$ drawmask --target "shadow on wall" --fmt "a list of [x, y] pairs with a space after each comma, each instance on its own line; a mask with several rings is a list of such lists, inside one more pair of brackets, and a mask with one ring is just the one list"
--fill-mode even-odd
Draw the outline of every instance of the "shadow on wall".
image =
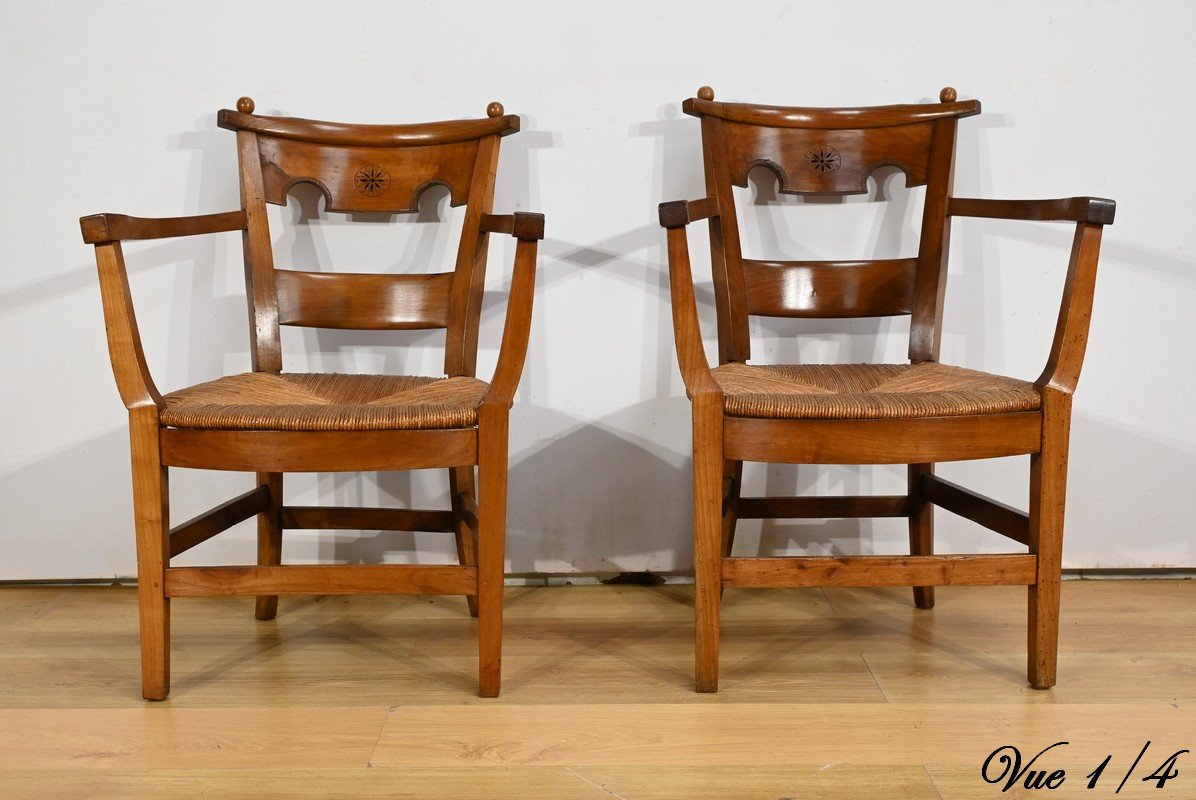
[[[1174, 438], [1163, 439], [1147, 431], [1086, 414], [1074, 415], [1069, 460], [1069, 497], [1065, 534], [1064, 567], [1099, 567], [1190, 568], [1196, 561], [1196, 526], [1189, 521], [1179, 529], [1174, 528], [1174, 509], [1189, 505], [1196, 471], [1196, 444], [1185, 443]], [[1155, 540], [1158, 548], [1175, 541], [1186, 543], [1186, 553], [1178, 558], [1174, 551], [1155, 553], [1146, 548], [1139, 531], [1161, 531], [1166, 535]], [[1091, 531], [1104, 531], [1113, 533], [1094, 543]], [[1080, 482], [1088, 489], [1081, 499], [1072, 489]]]

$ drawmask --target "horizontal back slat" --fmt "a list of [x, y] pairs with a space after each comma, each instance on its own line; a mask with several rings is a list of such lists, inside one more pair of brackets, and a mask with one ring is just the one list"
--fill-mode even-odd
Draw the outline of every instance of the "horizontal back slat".
[[747, 311], [750, 315], [809, 318], [870, 317], [910, 314], [912, 308], [917, 258], [902, 259], [847, 261], [787, 261], [743, 260]]
[[310, 272], [289, 270], [275, 270], [280, 325], [362, 330], [430, 329], [447, 327], [453, 273], [441, 273], [409, 275]]

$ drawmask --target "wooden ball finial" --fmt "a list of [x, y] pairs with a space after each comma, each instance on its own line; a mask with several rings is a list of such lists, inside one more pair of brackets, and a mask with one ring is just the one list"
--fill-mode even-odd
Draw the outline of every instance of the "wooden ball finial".
[[712, 101], [715, 95], [713, 89], [709, 86], [701, 86], [697, 92], [697, 97], [702, 100], [707, 101]]
[[253, 99], [247, 96], [243, 96], [238, 99], [236, 103], [236, 107], [239, 112], [247, 114], [252, 114], [255, 109], [255, 105]]
[[949, 86], [942, 89], [939, 96], [942, 103], [954, 103], [957, 99], [957, 92], [955, 88]]
[[488, 117], [493, 118], [499, 117], [503, 115], [505, 110], [503, 105], [499, 102], [495, 101], [490, 103], [487, 107], [487, 113]]

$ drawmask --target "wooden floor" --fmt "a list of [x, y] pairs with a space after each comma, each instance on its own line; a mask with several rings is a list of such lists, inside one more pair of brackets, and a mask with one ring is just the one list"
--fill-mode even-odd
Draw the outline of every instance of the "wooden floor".
[[[503, 695], [494, 701], [477, 698], [474, 625], [461, 598], [284, 598], [277, 621], [255, 621], [252, 600], [175, 600], [171, 700], [152, 704], [139, 700], [135, 591], [125, 588], [0, 588], [0, 798], [443, 798], [791, 798], [1110, 798], [1146, 741], [1152, 743], [1118, 797], [1196, 798], [1196, 755], [1179, 756], [1178, 775], [1160, 789], [1142, 780], [1175, 751], [1196, 747], [1196, 589], [1193, 581], [1065, 582], [1059, 687], [1036, 693], [1025, 684], [1025, 589], [1013, 587], [940, 588], [937, 609], [917, 612], [906, 589], [858, 589], [770, 591], [728, 590], [725, 599], [721, 692], [712, 696], [692, 692], [692, 588], [611, 586], [508, 589]], [[1057, 791], [1002, 791], [980, 780], [981, 763], [1000, 745], [1020, 746], [1025, 760], [1058, 740], [1070, 743], [1043, 756], [1034, 768], [1066, 769], [1067, 778]], [[1086, 776], [1108, 756], [1113, 756], [1093, 791]]]

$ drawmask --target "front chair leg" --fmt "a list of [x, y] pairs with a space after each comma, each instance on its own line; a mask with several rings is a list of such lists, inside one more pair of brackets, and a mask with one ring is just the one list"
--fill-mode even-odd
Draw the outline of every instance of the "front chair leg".
[[[258, 514], [258, 564], [264, 566], [281, 564], [282, 528], [283, 473], [257, 473], [258, 486], [266, 486], [269, 492], [269, 504], [266, 510]], [[273, 620], [277, 613], [278, 595], [261, 595], [256, 598], [255, 616], [259, 620]]]
[[[909, 528], [910, 551], [913, 556], [932, 555], [934, 551], [934, 527], [933, 505], [925, 499], [921, 487], [921, 476], [933, 474], [933, 464], [911, 464], [908, 468]], [[931, 586], [914, 586], [913, 591], [915, 606], [920, 609], [932, 609], [935, 604], [935, 588]]]
[[697, 692], [716, 692], [718, 688], [722, 567], [724, 547], [722, 505], [723, 472], [722, 413], [721, 395], [716, 395], [717, 403], [708, 396], [695, 396], [693, 407], [694, 530], [696, 647], [695, 656], [695, 687]]
[[[450, 499], [453, 513], [455, 539], [459, 562], [463, 566], [478, 566], [477, 546], [474, 535], [461, 513], [460, 494], [476, 499], [474, 467], [449, 468]], [[477, 593], [466, 596], [470, 616], [475, 618], [479, 617]]]
[[1069, 397], [1056, 398], [1049, 390], [1044, 393], [1043, 416], [1043, 440], [1041, 452], [1031, 456], [1029, 529], [1030, 533], [1030, 552], [1037, 556], [1037, 582], [1029, 587], [1028, 610], [1028, 680], [1035, 689], [1048, 689], [1056, 684], [1059, 626], [1062, 550], [1070, 412]]
[[164, 572], [169, 560], [169, 502], [167, 469], [160, 464], [159, 429], [156, 410], [135, 409], [130, 415], [130, 429], [138, 575], [138, 597], [143, 696], [147, 700], [164, 700], [169, 692], [169, 670], [170, 602], [165, 593]]
[[502, 625], [505, 566], [505, 538], [508, 458], [508, 411], [506, 407], [483, 404], [479, 410], [478, 457], [479, 524], [477, 553], [478, 580], [479, 693], [483, 697], [497, 697], [501, 684]]

